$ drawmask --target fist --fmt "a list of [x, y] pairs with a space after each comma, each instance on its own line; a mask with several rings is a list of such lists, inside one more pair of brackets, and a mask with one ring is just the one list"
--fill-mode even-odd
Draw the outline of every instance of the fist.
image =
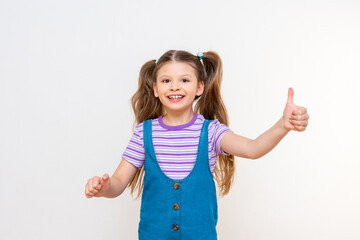
[[294, 92], [292, 88], [288, 88], [288, 97], [287, 101], [286, 106], [283, 113], [284, 124], [284, 128], [288, 130], [293, 130], [301, 132], [305, 130], [308, 124], [309, 115], [307, 113], [307, 109], [304, 107], [298, 106], [293, 103], [293, 98]]
[[94, 176], [93, 178], [89, 179], [85, 187], [85, 194], [87, 198], [96, 197], [101, 197], [101, 194], [107, 190], [109, 188], [110, 184], [110, 179], [108, 174], [104, 174], [102, 177]]

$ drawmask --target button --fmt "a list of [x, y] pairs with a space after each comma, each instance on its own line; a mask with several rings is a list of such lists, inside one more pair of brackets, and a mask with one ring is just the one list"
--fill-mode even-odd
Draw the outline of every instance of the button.
[[180, 187], [181, 186], [177, 183], [175, 183], [174, 186], [175, 189], [179, 189]]
[[178, 225], [174, 224], [173, 226], [173, 230], [176, 231], [179, 229]]
[[179, 205], [178, 204], [174, 204], [173, 208], [176, 210], [180, 209], [179, 208]]

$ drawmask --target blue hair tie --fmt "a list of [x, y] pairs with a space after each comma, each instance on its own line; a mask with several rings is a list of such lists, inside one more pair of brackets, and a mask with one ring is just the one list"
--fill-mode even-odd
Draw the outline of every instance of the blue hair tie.
[[200, 59], [201, 60], [202, 60], [203, 54], [203, 52], [198, 52], [197, 55]]
[[158, 60], [155, 60], [155, 64], [156, 64]]

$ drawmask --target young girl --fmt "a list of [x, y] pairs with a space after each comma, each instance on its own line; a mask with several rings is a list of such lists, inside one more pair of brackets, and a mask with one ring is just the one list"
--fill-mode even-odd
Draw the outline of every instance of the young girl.
[[[171, 239], [202, 240], [218, 239], [216, 229], [218, 214], [215, 179], [223, 197], [228, 193], [233, 182], [235, 166], [234, 156], [252, 159], [260, 158], [273, 149], [290, 130], [305, 131], [309, 117], [306, 108], [293, 104], [293, 90], [289, 88], [286, 106], [280, 120], [271, 128], [254, 140], [236, 134], [228, 128], [228, 115], [220, 94], [220, 89], [222, 78], [222, 61], [217, 53], [210, 51], [194, 55], [185, 51], [169, 50], [156, 61], [152, 60], [145, 63], [140, 70], [138, 91], [131, 97], [137, 125], [118, 167], [111, 177], [105, 174], [101, 177], [95, 176], [87, 181], [85, 188], [86, 197], [102, 197], [113, 198], [119, 196], [127, 187], [131, 189], [131, 195], [138, 188], [137, 198], [142, 194], [139, 228], [138, 235], [140, 240], [167, 240]], [[197, 100], [194, 110], [192, 104]]]

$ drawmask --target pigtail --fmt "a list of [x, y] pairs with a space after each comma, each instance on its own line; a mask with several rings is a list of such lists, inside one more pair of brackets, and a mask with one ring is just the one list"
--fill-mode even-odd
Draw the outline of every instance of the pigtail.
[[139, 124], [144, 121], [150, 119], [154, 119], [162, 115], [162, 105], [159, 99], [154, 96], [153, 86], [154, 78], [154, 70], [156, 66], [155, 60], [150, 60], [143, 65], [140, 70], [138, 82], [138, 89], [131, 99], [131, 104], [134, 112], [135, 118], [135, 124]]
[[199, 110], [204, 117], [211, 120], [217, 119], [222, 123], [228, 126], [228, 116], [227, 111], [221, 96], [221, 87], [223, 71], [222, 68], [222, 63], [221, 59], [218, 54], [214, 52], [208, 51], [210, 52], [205, 52], [202, 59], [204, 67], [205, 73], [205, 87], [204, 92], [202, 96], [197, 103], [195, 107], [195, 111]]
[[[137, 125], [148, 119], [153, 119], [158, 117], [162, 115], [163, 108], [159, 98], [154, 97], [153, 84], [155, 80], [154, 73], [156, 66], [155, 60], [150, 60], [144, 64], [141, 68], [139, 73], [138, 86], [136, 93], [132, 96], [131, 100], [131, 104], [134, 112], [135, 118], [135, 124]], [[137, 199], [141, 196], [143, 189], [144, 183], [143, 185], [145, 171], [143, 165], [142, 168], [136, 172], [133, 178], [129, 183], [127, 187], [131, 189], [131, 196], [138, 189], [137, 195], [135, 199]]]
[[[220, 123], [229, 126], [228, 114], [224, 103], [221, 96], [221, 86], [223, 73], [222, 66], [222, 62], [220, 57], [216, 52], [209, 51], [204, 53], [202, 59], [204, 70], [204, 77], [205, 87], [204, 92], [196, 104], [194, 111], [202, 114], [205, 118], [211, 120], [218, 119]], [[214, 171], [214, 177], [216, 180], [221, 191], [222, 196], [227, 195], [234, 180], [235, 164], [234, 159], [234, 155], [219, 155], [218, 158], [217, 164]]]

